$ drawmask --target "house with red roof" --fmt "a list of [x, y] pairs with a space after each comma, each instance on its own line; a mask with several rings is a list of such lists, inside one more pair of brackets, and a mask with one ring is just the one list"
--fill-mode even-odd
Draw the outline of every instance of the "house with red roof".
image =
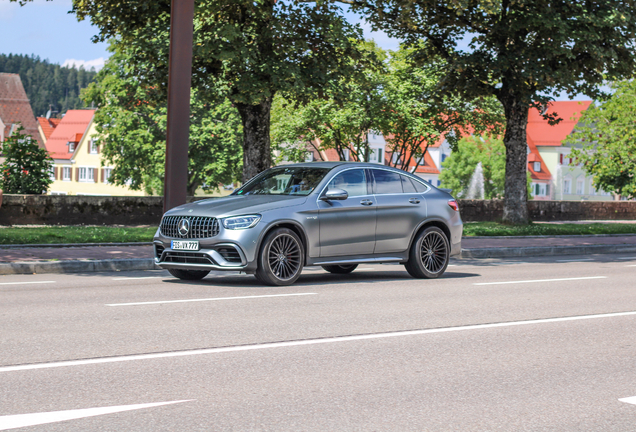
[[571, 146], [562, 144], [566, 137], [572, 133], [578, 122], [582, 112], [590, 106], [591, 101], [557, 101], [549, 104], [545, 114], [555, 114], [562, 119], [558, 124], [551, 126], [543, 117], [542, 113], [535, 109], [530, 109], [527, 128], [528, 154], [528, 169], [531, 175], [534, 199], [543, 200], [612, 200], [613, 196], [594, 187], [592, 179], [570, 156]]
[[109, 182], [110, 174], [113, 168], [105, 164], [99, 146], [94, 138], [96, 134], [94, 119], [95, 110], [88, 109], [84, 110], [69, 110], [54, 128], [46, 140], [46, 148], [54, 161], [54, 169], [52, 175], [53, 182], [50, 186], [50, 194], [67, 195], [128, 196], [140, 196], [145, 194], [141, 191], [133, 191], [126, 187], [116, 186]]

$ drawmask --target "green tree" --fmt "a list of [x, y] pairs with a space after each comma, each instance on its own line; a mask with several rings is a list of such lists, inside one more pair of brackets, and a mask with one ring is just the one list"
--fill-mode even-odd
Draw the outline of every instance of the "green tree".
[[[102, 152], [105, 160], [114, 166], [110, 179], [114, 184], [121, 185], [129, 184], [129, 188], [162, 194], [165, 165], [166, 109], [164, 105], [155, 103], [163, 97], [157, 94], [162, 88], [148, 86], [140, 82], [131, 67], [127, 53], [115, 42], [111, 47], [113, 54], [92, 84], [81, 94], [87, 102], [95, 103], [98, 108], [95, 115], [98, 145], [102, 145]], [[231, 183], [240, 177], [242, 156], [241, 145], [241, 123], [238, 114], [227, 99], [222, 99], [216, 103], [209, 103], [198, 98], [198, 92], [193, 91], [191, 101], [190, 139], [187, 193], [193, 195], [199, 186], [208, 191], [217, 189], [220, 183]]]
[[[242, 120], [244, 158], [243, 179], [247, 180], [271, 165], [270, 142], [270, 115], [272, 100], [276, 94], [302, 101], [307, 101], [331, 88], [342, 76], [354, 73], [361, 66], [350, 60], [358, 55], [355, 41], [361, 39], [361, 29], [351, 25], [344, 19], [340, 8], [329, 2], [304, 3], [264, 0], [233, 0], [227, 1], [203, 0], [197, 2], [194, 16], [193, 88], [201, 100], [210, 101], [226, 95], [238, 110]], [[95, 40], [103, 40], [114, 37], [126, 46], [137, 75], [144, 83], [164, 89], [167, 83], [170, 0], [146, 2], [111, 0], [92, 2], [73, 0], [73, 10], [81, 20], [87, 18], [101, 30]]]
[[574, 147], [571, 154], [583, 167], [586, 172], [593, 176], [593, 181], [596, 188], [630, 198], [636, 197], [636, 82], [631, 80], [614, 83], [612, 87], [616, 91], [610, 99], [597, 105], [591, 105], [587, 110], [583, 112], [573, 133], [566, 138], [565, 143]]
[[477, 165], [481, 162], [484, 184], [484, 199], [491, 199], [502, 198], [504, 193], [506, 149], [501, 138], [486, 135], [486, 136], [474, 136], [463, 138], [459, 141], [457, 147], [442, 164], [444, 169], [440, 173], [441, 187], [452, 189], [458, 198], [466, 198], [472, 176], [475, 172]]
[[369, 161], [370, 151], [368, 136], [370, 130], [380, 131], [382, 123], [386, 118], [386, 102], [383, 90], [386, 84], [386, 70], [383, 62], [387, 56], [372, 40], [360, 44], [367, 67], [358, 74], [341, 78], [339, 89], [345, 88], [346, 92], [338, 91], [330, 92], [323, 98], [315, 98], [303, 106], [301, 100], [288, 101], [281, 99], [276, 101], [273, 119], [272, 137], [275, 148], [282, 151], [283, 155], [292, 160], [303, 160], [308, 145], [318, 150], [335, 149], [341, 160], [347, 160], [346, 152], [349, 152], [349, 160]]
[[390, 165], [405, 170], [421, 164], [429, 146], [437, 142], [442, 137], [446, 137], [455, 152], [459, 137], [470, 134], [480, 134], [486, 132], [497, 134], [502, 133], [504, 120], [500, 104], [492, 97], [482, 97], [471, 100], [467, 100], [460, 95], [440, 94], [438, 84], [445, 74], [446, 63], [441, 59], [417, 67], [413, 63], [413, 55], [416, 51], [412, 48], [401, 47], [398, 51], [391, 54], [384, 91], [386, 106], [384, 110], [385, 121], [381, 123], [380, 128], [387, 142], [387, 152], [391, 152]]
[[[636, 62], [636, 52], [633, 48], [636, 34], [636, 0], [609, 0], [589, 1], [567, 0], [504, 0], [495, 2], [474, 0], [451, 1], [421, 0], [347, 0], [373, 24], [374, 28], [384, 30], [391, 36], [402, 38], [409, 45], [416, 48], [416, 56], [422, 64], [428, 64], [431, 58], [441, 57], [448, 65], [439, 87], [444, 93], [460, 94], [469, 99], [486, 96], [495, 96], [503, 106], [506, 122], [504, 141], [506, 148], [506, 173], [504, 207], [504, 221], [511, 223], [528, 223], [526, 187], [527, 155], [526, 128], [529, 108], [544, 105], [563, 90], [571, 95], [583, 92], [593, 98], [605, 96], [598, 86], [606, 79], [613, 81], [633, 74]], [[549, 120], [558, 122], [558, 114]]]
[[53, 161], [46, 150], [42, 149], [32, 137], [24, 133], [24, 128], [20, 125], [10, 137], [6, 138], [2, 144], [2, 153], [6, 159], [0, 168], [2, 175], [0, 179], [0, 188], [4, 193], [25, 194], [40, 194], [45, 193], [52, 182], [50, 177], [53, 167]]

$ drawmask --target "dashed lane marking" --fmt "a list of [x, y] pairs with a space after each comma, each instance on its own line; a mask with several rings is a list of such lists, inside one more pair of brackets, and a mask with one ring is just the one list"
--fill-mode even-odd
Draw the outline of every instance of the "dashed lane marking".
[[150, 408], [160, 406], [187, 402], [192, 400], [180, 400], [175, 401], [152, 403], [104, 407], [48, 412], [0, 416], [0, 430], [6, 430], [59, 422], [96, 416], [121, 412]]
[[595, 276], [591, 277], [565, 278], [552, 279], [532, 280], [510, 281], [493, 282], [475, 283], [472, 285], [496, 285], [509, 284], [532, 283], [550, 282], [569, 281], [582, 280], [601, 279], [608, 278], [605, 276]]
[[17, 285], [36, 284], [41, 284], [54, 283], [57, 281], [31, 281], [29, 282], [10, 282], [0, 283], [0, 285]]
[[317, 293], [293, 293], [289, 294], [264, 295], [252, 296], [231, 297], [215, 298], [191, 299], [176, 300], [162, 301], [140, 302], [128, 303], [106, 304], [106, 306], [131, 306], [144, 305], [165, 304], [176, 303], [199, 302], [211, 301], [232, 300], [252, 299], [261, 298], [287, 297], [292, 296], [296, 296], [317, 295]]

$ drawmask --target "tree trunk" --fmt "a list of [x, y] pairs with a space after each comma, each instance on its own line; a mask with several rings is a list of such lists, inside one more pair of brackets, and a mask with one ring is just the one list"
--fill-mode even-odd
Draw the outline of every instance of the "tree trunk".
[[504, 196], [503, 222], [513, 224], [525, 224], [529, 223], [527, 201], [527, 143], [526, 132], [528, 117], [529, 104], [524, 102], [523, 99], [509, 94], [505, 94], [498, 98], [503, 105], [506, 119], [506, 129], [504, 137], [504, 142], [506, 149], [505, 185]]
[[257, 105], [235, 104], [242, 119], [243, 129], [243, 184], [259, 173], [271, 167], [270, 140], [270, 116], [272, 99], [271, 97]]

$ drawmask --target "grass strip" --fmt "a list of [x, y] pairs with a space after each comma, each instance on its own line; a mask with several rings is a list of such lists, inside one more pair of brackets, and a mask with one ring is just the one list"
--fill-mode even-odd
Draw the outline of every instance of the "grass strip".
[[12, 227], [0, 228], [0, 245], [19, 244], [49, 244], [72, 243], [111, 243], [148, 242], [152, 241], [153, 236], [156, 231], [157, 227], [122, 227], [100, 226], [47, 226], [45, 227]]
[[546, 236], [563, 235], [584, 235], [607, 234], [636, 234], [636, 224], [626, 223], [597, 223], [581, 224], [569, 223], [557, 224], [531, 223], [527, 225], [509, 225], [493, 222], [469, 222], [464, 224], [463, 236], [529, 236], [542, 235]]

